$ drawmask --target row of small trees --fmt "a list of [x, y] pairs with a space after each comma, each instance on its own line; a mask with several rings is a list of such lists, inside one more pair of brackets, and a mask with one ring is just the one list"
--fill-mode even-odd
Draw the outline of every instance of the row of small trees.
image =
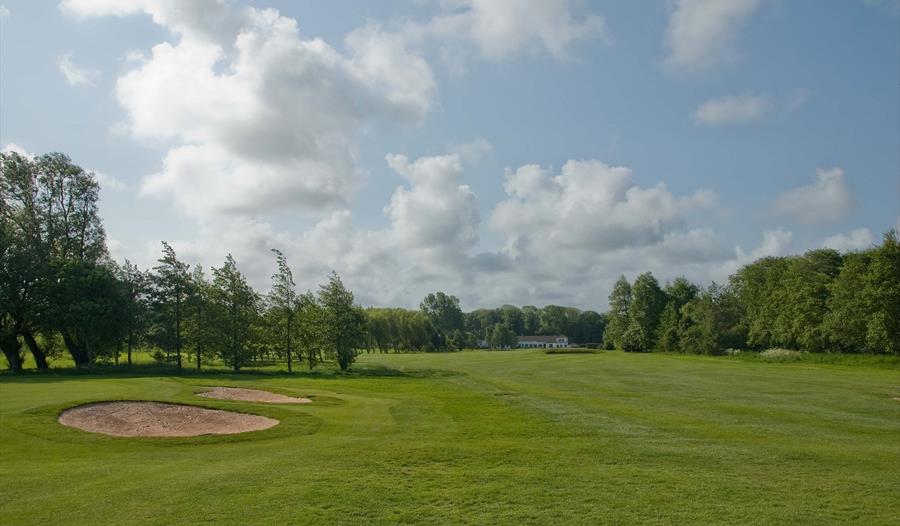
[[165, 243], [157, 267], [144, 272], [126, 260], [121, 266], [110, 259], [98, 210], [99, 186], [93, 174], [85, 171], [57, 152], [32, 158], [5, 152], [0, 155], [0, 348], [12, 370], [21, 369], [26, 347], [40, 370], [48, 368], [48, 358], [67, 351], [78, 368], [102, 361], [118, 362], [122, 353], [130, 365], [135, 347], [156, 347], [158, 359], [171, 361], [181, 368], [189, 357], [198, 366], [220, 359], [236, 370], [250, 363], [283, 358], [291, 369], [294, 359], [305, 360], [310, 368], [327, 358], [334, 359], [343, 370], [349, 367], [363, 342], [365, 317], [336, 273], [315, 293], [296, 294], [288, 263], [280, 252], [274, 250], [277, 266], [270, 294], [263, 296], [252, 289], [230, 254], [221, 267], [211, 269], [210, 280], [200, 266], [191, 267], [179, 259], [171, 246]]
[[760, 349], [780, 347], [810, 352], [859, 352], [900, 354], [900, 245], [896, 231], [889, 231], [880, 245], [864, 251], [842, 254], [830, 249], [812, 250], [801, 256], [763, 258], [743, 267], [723, 285], [713, 284], [704, 290], [681, 277], [661, 288], [651, 273], [640, 274], [632, 284], [622, 276], [616, 283], [609, 297], [610, 308], [604, 342], [607, 347], [633, 351], [653, 350], [715, 354], [731, 348]]

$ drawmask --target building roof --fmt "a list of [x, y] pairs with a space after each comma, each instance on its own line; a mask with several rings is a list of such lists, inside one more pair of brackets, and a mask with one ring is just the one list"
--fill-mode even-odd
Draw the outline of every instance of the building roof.
[[557, 343], [557, 338], [562, 338], [569, 339], [563, 335], [526, 335], [524, 336], [517, 336], [518, 342], [522, 342], [525, 341], [529, 342], [550, 343]]

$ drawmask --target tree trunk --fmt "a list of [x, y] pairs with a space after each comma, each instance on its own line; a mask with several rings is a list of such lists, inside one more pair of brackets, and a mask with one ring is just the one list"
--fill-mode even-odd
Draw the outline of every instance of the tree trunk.
[[31, 331], [27, 328], [22, 330], [23, 339], [24, 339], [35, 360], [37, 368], [40, 370], [46, 370], [49, 368], [47, 360], [45, 355], [37, 343]]
[[132, 359], [133, 337], [133, 330], [129, 329], [129, 332], [127, 344], [127, 362], [130, 367], [132, 364]]
[[70, 353], [77, 368], [80, 369], [90, 365], [90, 357], [85, 346], [80, 343], [72, 335], [63, 330], [62, 335], [66, 346]]
[[181, 344], [180, 327], [181, 320], [180, 309], [180, 296], [176, 301], [175, 331], [176, 349], [176, 354], [177, 368], [180, 370], [182, 367]]
[[9, 364], [9, 369], [14, 372], [21, 371], [22, 367], [19, 351], [19, 343], [15, 333], [6, 334], [4, 333], [0, 339], [0, 349], [6, 357]]
[[291, 318], [292, 317], [288, 316], [287, 325], [287, 363], [288, 373], [292, 372], [292, 359], [291, 336]]
[[198, 341], [197, 345], [196, 354], [196, 362], [197, 370], [201, 370], [201, 354], [202, 350], [200, 342]]

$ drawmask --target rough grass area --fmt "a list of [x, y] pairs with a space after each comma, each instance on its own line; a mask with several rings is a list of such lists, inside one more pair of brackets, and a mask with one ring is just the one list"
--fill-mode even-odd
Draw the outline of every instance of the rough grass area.
[[[0, 376], [0, 524], [18, 524], [256, 524], [896, 524], [900, 475], [900, 391], [897, 369], [751, 361], [731, 358], [619, 353], [548, 355], [540, 351], [363, 356], [355, 375], [193, 375], [180, 377], [131, 374], [94, 377], [76, 374]], [[270, 416], [282, 422], [269, 430], [237, 435], [184, 438], [116, 438], [82, 432], [62, 426], [55, 419], [64, 408], [94, 400], [143, 399], [199, 404], [194, 394], [209, 385], [229, 385], [313, 398], [310, 405], [280, 405], [204, 399], [200, 405]]]

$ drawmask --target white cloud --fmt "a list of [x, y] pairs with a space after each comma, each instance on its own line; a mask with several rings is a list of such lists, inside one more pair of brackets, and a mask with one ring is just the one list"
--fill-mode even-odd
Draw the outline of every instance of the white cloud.
[[102, 190], [121, 191], [126, 189], [127, 185], [117, 177], [96, 171], [92, 171]]
[[436, 267], [464, 261], [467, 253], [478, 240], [477, 228], [480, 221], [475, 195], [467, 185], [461, 185], [462, 166], [458, 154], [424, 158], [411, 162], [404, 155], [388, 155], [386, 159], [391, 168], [410, 182], [410, 188], [400, 187], [396, 189], [384, 211], [391, 219], [391, 237], [402, 251], [415, 251], [417, 256], [430, 266]]
[[176, 34], [176, 41], [155, 45], [150, 56], [118, 79], [116, 91], [119, 102], [127, 111], [129, 128], [134, 137], [175, 142], [165, 157], [161, 172], [143, 180], [143, 194], [172, 194], [179, 208], [199, 218], [224, 213], [263, 214], [284, 211], [320, 211], [347, 205], [363, 174], [356, 162], [356, 139], [363, 128], [381, 123], [418, 122], [431, 108], [435, 87], [429, 64], [408, 48], [404, 39], [371, 24], [347, 35], [345, 55], [320, 39], [302, 39], [295, 19], [282, 16], [276, 11], [251, 8], [235, 10], [222, 2], [147, 0], [131, 5], [97, 0], [70, 0], [61, 4], [64, 10], [80, 16], [122, 15], [144, 12]]
[[94, 86], [99, 79], [101, 74], [99, 70], [83, 68], [75, 64], [71, 58], [71, 52], [58, 57], [57, 65], [70, 86]]
[[732, 45], [745, 22], [760, 6], [762, 0], [678, 0], [671, 14], [666, 34], [666, 44], [670, 52], [665, 62], [670, 68], [680, 70], [699, 70], [734, 60], [736, 55]]
[[508, 171], [504, 188], [510, 197], [496, 206], [491, 218], [491, 226], [508, 236], [509, 246], [537, 254], [570, 250], [605, 251], [631, 246], [643, 246], [661, 242], [667, 233], [684, 225], [686, 212], [715, 206], [716, 195], [703, 189], [690, 196], [680, 197], [671, 194], [663, 184], [645, 188], [637, 185], [632, 178], [631, 170], [623, 167], [611, 167], [599, 161], [581, 161], [569, 160], [558, 175], [537, 165], [526, 165], [514, 171]]
[[5, 153], [9, 153], [13, 152], [25, 157], [29, 158], [33, 158], [33, 154], [29, 153], [24, 147], [16, 143], [11, 142], [5, 144], [1, 149], [0, 147], [0, 152]]
[[827, 238], [823, 241], [822, 246], [844, 252], [862, 250], [872, 247], [875, 243], [875, 239], [871, 231], [867, 228], [855, 229], [846, 234], [842, 233], [838, 233]]
[[577, 42], [592, 39], [609, 39], [604, 17], [580, 7], [581, 2], [569, 0], [547, 0], [540, 2], [527, 2], [519, 0], [454, 0], [444, 3], [447, 11], [435, 17], [426, 25], [413, 25], [412, 31], [440, 38], [448, 45], [443, 51], [452, 55], [452, 41], [474, 44], [481, 57], [490, 60], [503, 60], [524, 52], [528, 53], [545, 52], [559, 61], [569, 59], [571, 46]]
[[698, 106], [692, 114], [692, 118], [696, 123], [708, 125], [739, 124], [752, 122], [760, 119], [772, 109], [772, 104], [768, 97], [759, 95], [739, 95], [712, 99], [704, 102]]
[[9, 9], [4, 5], [0, 3], [0, 20], [5, 19], [11, 17], [11, 13]]
[[776, 210], [806, 224], [834, 223], [845, 219], [853, 207], [853, 200], [849, 189], [846, 185], [844, 179], [844, 171], [840, 168], [826, 169], [817, 169], [816, 181], [810, 185], [797, 188], [788, 191], [779, 196], [775, 203]]
[[476, 162], [488, 155], [493, 151], [493, 146], [486, 138], [480, 137], [468, 142], [458, 143], [452, 145], [447, 149], [451, 153], [458, 154], [461, 160], [465, 162]]

